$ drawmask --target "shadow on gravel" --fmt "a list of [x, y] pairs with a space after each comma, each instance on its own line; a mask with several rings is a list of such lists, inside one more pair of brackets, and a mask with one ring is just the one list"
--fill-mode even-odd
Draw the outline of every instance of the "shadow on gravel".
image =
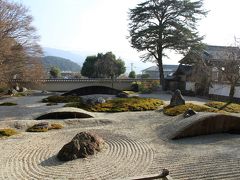
[[58, 166], [64, 164], [64, 162], [63, 161], [59, 161], [57, 158], [57, 155], [54, 155], [45, 160], [40, 163], [41, 166], [46, 167], [51, 167]]

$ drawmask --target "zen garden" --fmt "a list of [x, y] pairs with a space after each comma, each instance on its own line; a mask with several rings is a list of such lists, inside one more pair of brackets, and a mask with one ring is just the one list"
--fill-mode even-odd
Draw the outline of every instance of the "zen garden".
[[[235, 46], [214, 46], [203, 43], [204, 37], [199, 35], [197, 29], [197, 23], [208, 15], [209, 11], [204, 8], [203, 0], [145, 0], [128, 9], [128, 26], [129, 34], [128, 38], [130, 45], [140, 53], [142, 61], [150, 61], [155, 63], [157, 76], [153, 77], [153, 70], [146, 69], [145, 74], [139, 75], [132, 68], [128, 76], [123, 76], [126, 72], [125, 62], [110, 51], [87, 56], [78, 74], [61, 75], [61, 69], [56, 66], [46, 67], [42, 59], [43, 53], [36, 30], [33, 26], [33, 19], [28, 8], [22, 3], [6, 0], [0, 0], [0, 80], [0, 179], [18, 180], [23, 179], [70, 179], [81, 179], [85, 180], [98, 179], [124, 179], [139, 180], [162, 179], [167, 180], [240, 179], [240, 93], [239, 83], [240, 77], [240, 50], [235, 37]], [[167, 74], [167, 69], [163, 62], [164, 57], [170, 50], [183, 54], [177, 67]], [[54, 61], [61, 61], [58, 57]]]

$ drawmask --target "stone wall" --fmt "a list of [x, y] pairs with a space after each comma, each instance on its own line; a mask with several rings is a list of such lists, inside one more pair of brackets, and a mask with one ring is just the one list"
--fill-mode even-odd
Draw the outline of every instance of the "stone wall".
[[76, 89], [83, 87], [92, 86], [104, 86], [109, 87], [120, 90], [131, 90], [131, 86], [133, 82], [140, 81], [151, 81], [154, 79], [143, 79], [145, 80], [139, 79], [118, 79], [114, 80], [108, 79], [45, 79], [47, 80], [42, 80], [30, 81], [26, 82], [21, 80], [13, 80], [12, 83], [17, 83], [21, 86], [28, 87], [26, 88], [37, 90], [56, 91], [64, 92]]

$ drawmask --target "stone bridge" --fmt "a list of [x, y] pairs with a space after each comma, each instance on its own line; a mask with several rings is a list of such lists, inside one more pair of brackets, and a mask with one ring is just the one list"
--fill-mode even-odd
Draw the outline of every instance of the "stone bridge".
[[10, 81], [14, 84], [18, 84], [21, 86], [31, 89], [38, 90], [55, 91], [64, 92], [84, 87], [93, 86], [102, 86], [109, 87], [120, 90], [131, 90], [131, 87], [132, 83], [138, 81], [145, 82], [155, 80], [153, 79], [113, 79], [115, 80], [109, 79], [46, 79], [42, 80], [32, 80], [32, 81], [14, 80]]

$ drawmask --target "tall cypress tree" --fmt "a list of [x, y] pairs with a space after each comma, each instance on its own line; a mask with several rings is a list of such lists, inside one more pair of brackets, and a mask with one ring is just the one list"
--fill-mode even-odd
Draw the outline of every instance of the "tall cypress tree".
[[145, 54], [141, 57], [143, 61], [151, 61], [156, 62], [159, 69], [160, 75], [160, 82], [164, 90], [165, 87], [164, 82], [163, 65], [162, 60], [166, 49], [174, 50], [181, 53], [185, 52], [191, 47], [196, 45], [200, 43], [203, 37], [199, 36], [196, 27], [196, 23], [201, 17], [206, 15], [207, 11], [203, 9], [203, 0], [192, 1], [188, 0], [148, 0], [144, 2], [139, 4], [134, 8], [130, 9], [129, 16], [130, 24], [129, 22], [130, 40], [132, 47], [140, 51], [145, 52]]

